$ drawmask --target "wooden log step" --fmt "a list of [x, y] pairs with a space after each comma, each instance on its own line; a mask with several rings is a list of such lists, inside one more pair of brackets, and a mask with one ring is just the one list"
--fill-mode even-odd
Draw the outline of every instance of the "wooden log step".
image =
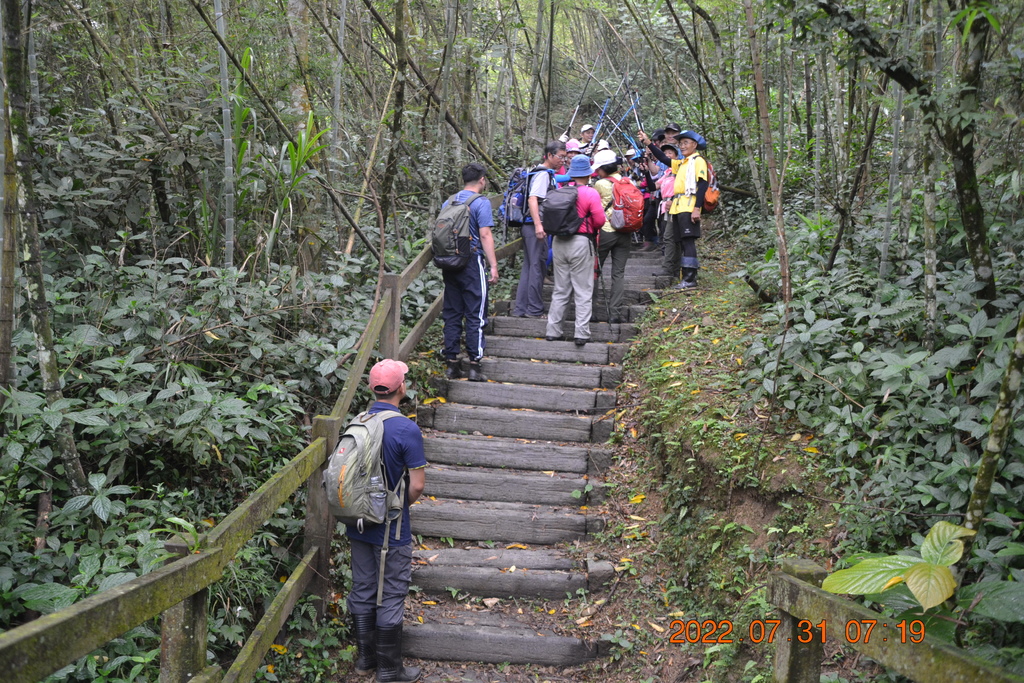
[[547, 548], [527, 549], [499, 547], [493, 548], [451, 548], [417, 549], [413, 551], [414, 567], [426, 565], [435, 566], [461, 566], [503, 568], [514, 566], [531, 570], [546, 570], [573, 571], [576, 566], [575, 561], [561, 550]]
[[549, 442], [468, 435], [454, 435], [437, 432], [429, 432], [424, 440], [426, 459], [431, 463], [542, 471], [553, 470], [564, 473], [583, 474], [588, 472], [588, 463], [593, 460], [606, 467], [610, 462], [610, 449], [596, 445], [560, 445]]
[[525, 571], [516, 564], [503, 569], [498, 567], [438, 566], [414, 566], [412, 582], [429, 593], [446, 594], [449, 588], [455, 588], [480, 597], [564, 599], [569, 595], [574, 595], [579, 588], [587, 589], [587, 579], [584, 573], [530, 569]]
[[[571, 506], [579, 506], [587, 502], [584, 492], [588, 482], [579, 474], [560, 474], [554, 472], [550, 475], [536, 472], [444, 465], [431, 465], [426, 473], [425, 495], [433, 496], [437, 498]], [[579, 492], [578, 496], [573, 497], [573, 492]]]
[[447, 380], [441, 384], [442, 394], [450, 402], [479, 406], [487, 406], [503, 408], [526, 408], [556, 412], [589, 413], [597, 411], [605, 411], [615, 406], [616, 395], [614, 391], [595, 389], [578, 389], [492, 382], [480, 383], [463, 380]]
[[478, 611], [452, 610], [430, 610], [422, 607], [408, 610], [404, 629], [403, 652], [408, 657], [436, 660], [523, 664], [564, 667], [583, 664], [605, 654], [608, 648], [573, 637], [560, 635], [551, 629], [538, 629], [526, 622], [513, 622], [501, 615]]
[[[635, 304], [627, 306], [622, 322], [638, 322], [646, 310], [646, 305]], [[511, 315], [512, 306], [512, 302], [505, 300], [496, 300], [493, 305], [493, 315], [506, 316]], [[592, 311], [592, 322], [607, 322], [609, 318], [607, 307], [603, 304], [595, 307]], [[571, 301], [565, 314], [565, 320], [572, 320], [574, 317], [574, 308]], [[548, 302], [545, 302], [544, 310], [546, 320], [546, 313], [548, 309]]]
[[571, 341], [547, 341], [543, 339], [493, 336], [487, 339], [486, 351], [487, 357], [498, 358], [534, 359], [572, 363], [602, 364], [620, 364], [629, 345], [591, 342], [579, 348]]
[[538, 385], [548, 385], [581, 388], [615, 388], [621, 379], [621, 366], [584, 365], [543, 361], [539, 359], [527, 360], [498, 359], [485, 357], [482, 363], [482, 369], [486, 377], [493, 382], [511, 382]]
[[[592, 417], [519, 409], [506, 409], [449, 404], [435, 405], [421, 406], [417, 411], [417, 421], [420, 426], [452, 433], [471, 433], [478, 432], [484, 435], [569, 442], [591, 442]], [[607, 439], [606, 435], [598, 441]]]
[[[410, 508], [412, 533], [425, 536], [477, 541], [482, 540], [554, 545], [583, 538], [588, 534], [588, 516], [575, 508], [509, 503], [473, 501], [433, 500], [422, 498]], [[604, 522], [599, 518], [594, 517], [589, 520], [590, 531], [598, 531]]]
[[[634, 273], [627, 272], [625, 279], [625, 286], [627, 290], [657, 290], [665, 288], [674, 284], [675, 280], [669, 276], [658, 276], [654, 275], [654, 270], [647, 268], [643, 270], [638, 270]], [[612, 281], [610, 275], [603, 277], [602, 284], [598, 284], [598, 291], [603, 286], [606, 290], [610, 291]]]
[[[546, 334], [547, 319], [519, 318], [508, 316], [496, 316], [491, 319], [487, 332], [494, 335], [514, 337], [528, 337], [543, 338]], [[591, 323], [591, 341], [596, 342], [628, 342], [637, 334], [637, 327], [629, 323], [613, 324], [605, 322]], [[562, 330], [572, 336], [574, 319], [563, 320]]]
[[[623, 305], [647, 304], [651, 303], [652, 299], [649, 293], [640, 288], [631, 288], [627, 286], [623, 293]], [[592, 307], [597, 308], [607, 305], [604, 303], [610, 299], [610, 280], [608, 285], [595, 287]], [[550, 302], [553, 286], [549, 285], [545, 285], [543, 289], [542, 298], [546, 304]]]

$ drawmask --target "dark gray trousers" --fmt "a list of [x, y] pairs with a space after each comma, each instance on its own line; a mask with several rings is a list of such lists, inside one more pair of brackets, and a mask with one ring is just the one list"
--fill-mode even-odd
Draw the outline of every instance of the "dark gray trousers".
[[368, 614], [375, 610], [377, 614], [376, 623], [378, 628], [388, 628], [401, 625], [404, 615], [404, 603], [411, 581], [412, 544], [398, 546], [390, 545], [384, 569], [383, 603], [379, 608], [376, 603], [381, 546], [376, 546], [349, 538], [351, 547], [352, 589], [347, 599], [350, 614]]

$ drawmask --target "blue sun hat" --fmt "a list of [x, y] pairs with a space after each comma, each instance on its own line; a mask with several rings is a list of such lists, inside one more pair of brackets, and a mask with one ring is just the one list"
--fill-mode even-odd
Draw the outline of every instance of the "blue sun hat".
[[694, 140], [697, 144], [697, 149], [702, 150], [706, 149], [707, 143], [705, 138], [698, 133], [690, 130], [686, 130], [679, 134], [679, 138], [688, 138]]
[[579, 154], [572, 159], [569, 165], [568, 171], [568, 175], [573, 178], [579, 178], [588, 177], [592, 175], [591, 166], [591, 158], [585, 155]]

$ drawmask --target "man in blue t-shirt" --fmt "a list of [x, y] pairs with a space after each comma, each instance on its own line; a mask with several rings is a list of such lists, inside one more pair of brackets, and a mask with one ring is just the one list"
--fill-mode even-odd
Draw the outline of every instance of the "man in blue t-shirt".
[[[402, 635], [405, 600], [411, 580], [412, 541], [409, 506], [419, 498], [424, 488], [426, 463], [422, 434], [414, 421], [401, 416], [383, 421], [383, 463], [388, 488], [392, 491], [402, 477], [407, 477], [406, 498], [399, 527], [397, 519], [392, 521], [384, 568], [380, 567], [385, 525], [372, 525], [360, 532], [353, 526], [346, 527], [351, 548], [352, 588], [347, 600], [349, 612], [352, 616], [357, 646], [356, 673], [365, 674], [377, 668], [377, 681], [411, 682], [419, 679], [419, 668], [402, 666]], [[369, 386], [377, 398], [368, 413], [387, 411], [400, 412], [398, 406], [407, 391], [405, 379], [408, 368], [404, 362], [386, 359], [374, 365], [369, 374]], [[378, 575], [382, 570], [384, 578], [382, 604], [377, 606]]]
[[[485, 381], [480, 364], [485, 349], [484, 330], [487, 320], [487, 300], [488, 286], [497, 283], [499, 277], [492, 232], [493, 220], [490, 200], [482, 196], [472, 201], [470, 207], [471, 259], [465, 268], [457, 272], [443, 271], [444, 290], [442, 315], [444, 323], [444, 355], [446, 362], [446, 375], [450, 380], [462, 377], [458, 356], [465, 326], [465, 346], [469, 361], [468, 380], [473, 381]], [[480, 163], [472, 162], [462, 169], [463, 189], [443, 204], [447, 207], [449, 201], [463, 202], [473, 194], [482, 194], [487, 185], [486, 169]]]

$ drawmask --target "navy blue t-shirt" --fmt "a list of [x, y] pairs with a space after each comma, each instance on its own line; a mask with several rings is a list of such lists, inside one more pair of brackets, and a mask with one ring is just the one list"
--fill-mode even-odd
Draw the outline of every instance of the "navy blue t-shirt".
[[[393, 489], [406, 470], [426, 467], [427, 463], [424, 451], [422, 434], [416, 422], [404, 417], [384, 420], [383, 452], [385, 472], [388, 489]], [[379, 546], [383, 545], [385, 524], [365, 526], [364, 532], [359, 533], [354, 526], [346, 526], [348, 538]], [[398, 529], [397, 520], [391, 522], [391, 546], [402, 546], [410, 544], [412, 539], [410, 524], [409, 506], [405, 505], [402, 516], [401, 537], [395, 536]], [[401, 413], [397, 407], [385, 402], [378, 401], [373, 404], [368, 412], [372, 414], [386, 410]]]
[[[482, 195], [470, 205], [470, 218], [471, 248], [473, 253], [482, 255], [482, 246], [480, 240], [479, 227], [493, 227], [493, 216], [490, 201]], [[463, 202], [473, 193], [468, 190], [462, 190], [455, 194], [455, 201]], [[442, 208], [448, 205], [447, 199], [442, 206]]]

